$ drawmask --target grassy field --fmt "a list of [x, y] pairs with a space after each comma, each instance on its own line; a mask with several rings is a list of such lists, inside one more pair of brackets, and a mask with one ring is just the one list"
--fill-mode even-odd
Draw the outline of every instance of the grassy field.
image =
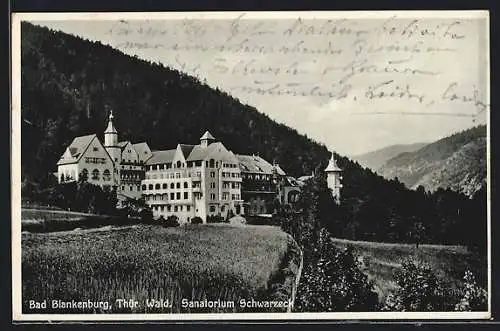
[[[103, 300], [111, 303], [112, 309], [103, 312], [213, 312], [238, 311], [240, 307], [231, 308], [191, 309], [182, 307], [182, 298], [198, 301], [209, 300], [233, 300], [237, 303], [240, 298], [261, 298], [269, 295], [270, 279], [276, 279], [276, 275], [287, 262], [283, 260], [290, 250], [290, 237], [276, 227], [254, 226], [239, 227], [215, 225], [195, 225], [171, 228], [149, 225], [139, 225], [124, 227], [109, 227], [86, 230], [46, 233], [23, 233], [22, 240], [23, 310], [29, 314], [28, 300], [58, 299], [63, 300]], [[120, 309], [114, 301], [121, 298], [138, 300], [140, 306], [135, 309]], [[146, 299], [169, 300], [172, 307], [149, 308], [145, 305]], [[61, 311], [57, 313], [72, 312], [76, 310]]]
[[401, 269], [401, 262], [407, 258], [412, 258], [429, 264], [436, 273], [444, 282], [449, 289], [454, 290], [462, 285], [462, 278], [466, 269], [472, 270], [482, 286], [486, 287], [487, 274], [486, 273], [486, 261], [481, 262], [478, 256], [470, 252], [464, 246], [428, 245], [420, 245], [418, 249], [414, 245], [404, 244], [383, 243], [359, 241], [353, 241], [342, 239], [333, 239], [335, 245], [341, 248], [352, 246], [362, 262], [363, 270], [368, 276], [375, 283], [375, 287], [380, 299], [384, 300], [388, 293], [396, 289], [397, 286], [393, 276], [396, 270]]

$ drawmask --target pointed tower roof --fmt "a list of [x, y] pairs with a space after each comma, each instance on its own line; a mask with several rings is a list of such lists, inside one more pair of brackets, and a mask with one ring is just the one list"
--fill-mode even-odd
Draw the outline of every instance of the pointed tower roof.
[[117, 133], [117, 131], [113, 124], [113, 117], [114, 119], [113, 113], [114, 112], [110, 111], [108, 125], [104, 133], [106, 134], [113, 133]]
[[200, 139], [201, 140], [215, 140], [215, 139], [212, 134], [208, 131], [206, 131]]
[[338, 172], [342, 171], [338, 166], [334, 157], [334, 156], [333, 152], [332, 155], [328, 165], [325, 170], [325, 172]]

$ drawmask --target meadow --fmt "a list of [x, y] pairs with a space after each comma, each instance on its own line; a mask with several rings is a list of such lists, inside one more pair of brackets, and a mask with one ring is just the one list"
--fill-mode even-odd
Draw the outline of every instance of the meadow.
[[[108, 311], [96, 310], [86, 311], [92, 313], [123, 313], [232, 312], [239, 311], [238, 304], [233, 308], [193, 309], [182, 307], [181, 299], [200, 301], [207, 300], [238, 301], [242, 298], [255, 300], [275, 297], [277, 291], [289, 291], [290, 287], [282, 286], [286, 279], [293, 278], [294, 266], [290, 252], [296, 251], [295, 242], [278, 228], [267, 226], [251, 226], [239, 227], [227, 225], [215, 224], [211, 225], [191, 225], [173, 228], [166, 228], [155, 225], [138, 225], [59, 232], [22, 234], [22, 279], [23, 311], [27, 313], [36, 312], [29, 310], [28, 301], [45, 299], [107, 301], [113, 306]], [[140, 305], [134, 309], [118, 308], [115, 299], [136, 299]], [[150, 299], [169, 300], [171, 307], [149, 308], [144, 303]], [[83, 311], [67, 310], [51, 311], [47, 309], [42, 313], [78, 313]], [[284, 293], [287, 299], [291, 293]]]
[[401, 268], [403, 259], [411, 258], [425, 263], [432, 267], [432, 268], [450, 291], [455, 291], [462, 286], [464, 273], [467, 269], [473, 271], [482, 286], [486, 289], [487, 274], [486, 261], [482, 261], [477, 255], [471, 252], [465, 246], [439, 245], [419, 245], [419, 249], [414, 245], [409, 244], [356, 241], [335, 238], [333, 241], [335, 245], [340, 248], [352, 247], [359, 258], [363, 272], [367, 275], [370, 280], [374, 281], [375, 289], [382, 303], [386, 296], [397, 288], [394, 278], [394, 273]]

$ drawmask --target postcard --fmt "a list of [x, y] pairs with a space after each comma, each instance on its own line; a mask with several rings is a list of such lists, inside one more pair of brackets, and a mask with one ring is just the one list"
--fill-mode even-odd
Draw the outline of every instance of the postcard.
[[13, 321], [102, 321], [161, 320], [165, 321], [212, 320], [458, 320], [491, 318], [489, 13], [485, 11], [313, 11], [305, 12], [235, 12], [15, 13], [12, 17], [12, 273]]

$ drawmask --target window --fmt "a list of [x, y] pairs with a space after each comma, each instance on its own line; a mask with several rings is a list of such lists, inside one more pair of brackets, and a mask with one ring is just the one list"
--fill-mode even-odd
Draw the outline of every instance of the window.
[[188, 188], [188, 183], [186, 182], [184, 182], [184, 188]]
[[209, 208], [210, 212], [213, 213], [215, 212], [215, 206], [211, 205]]
[[141, 189], [140, 185], [137, 185], [137, 191], [140, 191]]
[[190, 210], [190, 205], [187, 205], [186, 208], [189, 213]]
[[213, 178], [215, 178], [215, 172], [213, 171], [210, 172], [210, 177]]
[[221, 208], [221, 212], [224, 212], [225, 210], [225, 206], [222, 206]]
[[99, 180], [100, 178], [100, 174], [99, 170], [95, 169], [92, 172], [92, 180]]
[[215, 184], [213, 181], [211, 184], [210, 182], [210, 187], [211, 189], [215, 189]]
[[159, 169], [162, 170], [164, 169], [164, 164], [160, 164]]
[[80, 174], [80, 178], [83, 180], [87, 180], [88, 178], [88, 170], [84, 168], [84, 170], [83, 168]]
[[160, 211], [164, 212], [162, 211], [164, 211], [164, 206], [160, 206]]
[[176, 204], [174, 207], [174, 212], [178, 212], [178, 207]]
[[168, 187], [169, 186], [165, 183], [163, 183], [162, 187], [163, 189], [167, 189]]
[[142, 186], [142, 190], [146, 190], [147, 186], [145, 184], [143, 185]]
[[171, 210], [171, 205], [167, 205], [167, 211], [170, 212]]
[[215, 200], [215, 194], [213, 193], [210, 194], [210, 199], [213, 200]]
[[177, 161], [176, 166], [177, 168], [181, 168], [181, 161]]
[[161, 188], [161, 186], [158, 182], [156, 185], [155, 183], [155, 189], [157, 190]]
[[125, 186], [121, 186], [121, 190], [124, 191], [125, 190]]
[[215, 166], [215, 162], [214, 159], [210, 159], [209, 162], [209, 167], [212, 168]]
[[97, 147], [93, 147], [93, 151], [99, 151], [99, 148]]
[[178, 181], [176, 184], [176, 188], [179, 189], [180, 189], [180, 184]]
[[183, 211], [183, 205], [178, 206], [180, 207], [180, 211]]
[[175, 194], [174, 193], [170, 193], [170, 200], [174, 200], [175, 198]]
[[177, 192], [176, 195], [176, 199], [179, 200], [181, 199], [181, 195], [180, 192]]
[[184, 192], [184, 199], [188, 199], [188, 192]]
[[149, 188], [148, 186], [149, 190], [151, 190], [153, 189], [153, 184], [149, 184]]
[[130, 186], [130, 191], [133, 191], [133, 186]]
[[176, 173], [175, 174], [175, 178], [181, 178], [181, 174], [178, 172]]
[[174, 189], [174, 183], [171, 183], [170, 186], [171, 189]]

